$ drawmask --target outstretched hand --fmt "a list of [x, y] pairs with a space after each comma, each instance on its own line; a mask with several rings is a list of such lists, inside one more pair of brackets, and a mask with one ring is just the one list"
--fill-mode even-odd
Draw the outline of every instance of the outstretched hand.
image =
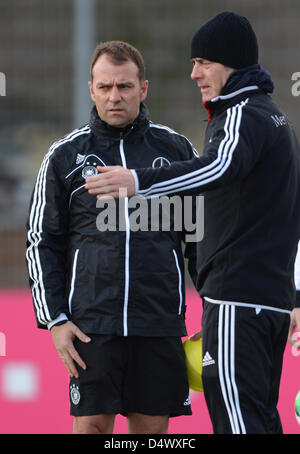
[[129, 197], [135, 194], [136, 190], [135, 185], [135, 180], [131, 171], [120, 166], [108, 166], [104, 167], [98, 166], [97, 169], [99, 174], [86, 179], [86, 183], [85, 187], [90, 194], [96, 195], [98, 199], [120, 198]]

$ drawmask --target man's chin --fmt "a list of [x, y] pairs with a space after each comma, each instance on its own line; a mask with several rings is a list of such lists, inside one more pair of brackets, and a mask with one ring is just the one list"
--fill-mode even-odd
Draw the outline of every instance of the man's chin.
[[216, 98], [218, 96], [216, 95], [217, 96], [202, 97], [202, 102], [205, 103], [206, 103]]
[[120, 128], [121, 129], [127, 126], [129, 123], [124, 121], [123, 119], [118, 119], [114, 118], [116, 119], [108, 119], [107, 123], [111, 126], [116, 128]]

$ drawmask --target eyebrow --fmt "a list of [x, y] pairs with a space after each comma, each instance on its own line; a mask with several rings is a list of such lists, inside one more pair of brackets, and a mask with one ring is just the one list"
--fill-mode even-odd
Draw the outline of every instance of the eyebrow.
[[206, 59], [200, 58], [200, 57], [198, 58], [194, 58], [190, 61], [195, 62], [197, 62], [201, 64], [210, 63], [212, 62]]
[[[109, 82], [105, 82], [100, 80], [96, 82], [96, 86], [110, 87], [114, 85], [114, 84]], [[127, 86], [134, 86], [134, 83], [130, 81], [122, 81], [118, 83], [117, 84], [118, 87], [126, 85]]]

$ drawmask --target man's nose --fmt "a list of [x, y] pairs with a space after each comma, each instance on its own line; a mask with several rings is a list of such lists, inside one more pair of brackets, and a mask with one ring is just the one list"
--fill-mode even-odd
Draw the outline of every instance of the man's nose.
[[118, 88], [119, 87], [113, 86], [110, 92], [110, 101], [115, 102], [119, 102], [121, 100], [121, 96]]
[[191, 76], [190, 76], [192, 80], [198, 79], [202, 77], [203, 74], [202, 71], [201, 67], [198, 65], [196, 63], [193, 67], [191, 74]]

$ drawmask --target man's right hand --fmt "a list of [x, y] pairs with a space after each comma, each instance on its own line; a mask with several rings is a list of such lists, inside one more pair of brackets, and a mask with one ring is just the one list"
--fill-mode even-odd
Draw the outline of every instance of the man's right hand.
[[86, 370], [86, 365], [74, 347], [73, 342], [76, 337], [83, 342], [87, 343], [91, 341], [91, 339], [79, 329], [76, 325], [69, 321], [61, 325], [53, 326], [50, 331], [52, 335], [53, 341], [58, 352], [59, 356], [65, 365], [69, 373], [72, 377], [78, 378], [79, 374], [77, 369], [75, 365], [75, 361], [82, 369]]

